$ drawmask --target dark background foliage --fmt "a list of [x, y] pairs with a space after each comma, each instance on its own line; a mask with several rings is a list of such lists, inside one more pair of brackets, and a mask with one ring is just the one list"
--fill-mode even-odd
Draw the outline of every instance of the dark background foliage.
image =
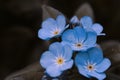
[[[41, 5], [43, 4], [47, 4], [57, 9], [63, 13], [69, 18], [71, 18], [74, 14], [74, 13], [81, 4], [85, 2], [88, 2], [91, 6], [94, 12], [95, 20], [97, 22], [101, 23], [104, 27], [104, 31], [107, 35], [105, 37], [99, 38], [99, 42], [101, 42], [109, 40], [115, 40], [119, 41], [120, 39], [120, 30], [119, 32], [120, 26], [119, 28], [120, 22], [120, 1], [118, 0], [51, 0], [47, 1], [43, 0], [0, 0], [0, 80], [1, 80], [8, 75], [13, 72], [23, 68], [24, 67], [34, 62], [39, 60], [40, 55], [43, 51], [47, 49], [46, 45], [45, 47], [45, 42], [37, 38], [37, 32], [40, 27], [40, 26], [42, 19], [42, 14]], [[119, 47], [118, 51], [120, 49]]]

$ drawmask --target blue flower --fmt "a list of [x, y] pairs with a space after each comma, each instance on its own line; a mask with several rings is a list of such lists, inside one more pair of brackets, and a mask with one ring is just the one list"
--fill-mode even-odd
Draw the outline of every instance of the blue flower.
[[99, 35], [106, 35], [104, 33], [100, 33], [104, 30], [103, 29], [102, 25], [98, 24], [100, 23], [94, 23], [93, 25], [93, 22], [91, 18], [92, 17], [86, 16], [85, 16], [80, 19], [80, 23], [85, 29], [89, 31], [90, 30], [92, 30], [96, 32], [98, 36]]
[[91, 31], [87, 32], [84, 30], [85, 29], [79, 26], [75, 27], [73, 29], [69, 29], [64, 32], [62, 36], [62, 43], [63, 45], [66, 44], [70, 45], [72, 49], [72, 50], [79, 51], [85, 51], [90, 48], [96, 46], [96, 44], [97, 36], [95, 32], [89, 32]]
[[63, 15], [59, 15], [59, 17], [58, 15], [55, 21], [53, 18], [49, 18], [46, 20], [42, 22], [42, 27], [38, 32], [38, 37], [44, 40], [49, 40], [51, 38], [61, 35], [62, 32], [67, 28], [66, 24], [66, 20], [64, 16]]
[[63, 71], [71, 68], [73, 64], [73, 60], [71, 59], [72, 55], [72, 51], [71, 47], [67, 46], [69, 45], [64, 45], [64, 46], [60, 43], [58, 42], [54, 42], [56, 43], [52, 43], [49, 48], [49, 51], [44, 52], [42, 56], [41, 55], [40, 63], [42, 66], [42, 67], [46, 69], [46, 73], [50, 75], [51, 77], [55, 77], [60, 76]]
[[77, 16], [73, 16], [70, 20], [70, 23], [75, 24], [79, 24], [79, 20]]
[[82, 17], [80, 20], [76, 17], [78, 16], [73, 16], [70, 21], [72, 24], [79, 24], [83, 27], [88, 31], [94, 31], [98, 34], [96, 35], [105, 35], [104, 33], [100, 33], [103, 31], [103, 26], [98, 23], [94, 23], [93, 25], [93, 22], [91, 18], [92, 17], [86, 16]]
[[109, 59], [107, 58], [103, 58], [103, 53], [101, 49], [96, 47], [94, 48], [89, 49], [87, 52], [79, 52], [75, 58], [75, 63], [78, 69], [79, 73], [86, 77], [91, 78], [89, 77], [94, 77], [98, 79], [99, 80], [103, 80], [106, 76], [106, 74], [104, 72], [110, 67], [111, 63]]

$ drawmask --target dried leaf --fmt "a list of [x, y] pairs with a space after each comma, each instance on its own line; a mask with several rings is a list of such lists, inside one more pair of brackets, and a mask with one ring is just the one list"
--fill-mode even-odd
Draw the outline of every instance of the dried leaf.
[[56, 16], [61, 15], [59, 14], [63, 14], [59, 11], [58, 10], [46, 5], [42, 5], [42, 9], [43, 11], [42, 16], [43, 20], [44, 20], [50, 17], [52, 18], [56, 18]]
[[76, 14], [78, 18], [81, 18], [83, 16], [89, 16], [93, 18], [94, 18], [93, 10], [91, 6], [89, 5], [91, 4], [85, 3], [81, 5], [75, 13], [75, 16]]

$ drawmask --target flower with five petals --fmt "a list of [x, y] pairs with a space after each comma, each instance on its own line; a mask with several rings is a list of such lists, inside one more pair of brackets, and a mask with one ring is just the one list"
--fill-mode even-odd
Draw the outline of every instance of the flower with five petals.
[[88, 31], [90, 32], [84, 31], [86, 30], [82, 27], [78, 26], [76, 27], [72, 28], [74, 29], [69, 29], [64, 32], [62, 36], [62, 43], [63, 45], [66, 44], [70, 45], [72, 49], [72, 50], [77, 51], [85, 51], [90, 48], [96, 46], [96, 44], [97, 36], [95, 32], [92, 32]]
[[87, 30], [88, 31], [94, 31], [98, 34], [96, 35], [105, 35], [104, 33], [100, 33], [103, 31], [103, 26], [101, 24], [97, 23], [92, 24], [94, 23], [93, 22], [92, 18], [88, 16], [83, 16], [80, 20], [76, 17], [78, 16], [73, 16], [70, 21], [72, 24], [80, 24], [80, 26], [81, 26]]
[[42, 22], [42, 27], [38, 32], [38, 37], [44, 40], [48, 40], [54, 37], [59, 36], [60, 36], [63, 31], [67, 28], [66, 24], [66, 20], [64, 16], [62, 15], [58, 15], [55, 21], [53, 18], [49, 18], [46, 20]]
[[92, 30], [96, 32], [98, 36], [99, 35], [106, 35], [104, 33], [100, 33], [103, 31], [103, 26], [101, 24], [97, 23], [92, 24], [94, 23], [93, 22], [91, 18], [92, 17], [86, 16], [82, 17], [80, 20], [80, 24], [87, 30]]
[[61, 43], [57, 42], [53, 43], [52, 43], [49, 48], [49, 51], [44, 52], [41, 57], [40, 62], [40, 63], [42, 66], [42, 67], [46, 69], [46, 73], [52, 77], [57, 77], [61, 75], [63, 71], [71, 68], [73, 64], [73, 60], [71, 59], [72, 55], [72, 50], [70, 46], [66, 45], [63, 46]]
[[79, 73], [86, 77], [91, 78], [89, 77], [94, 77], [98, 79], [99, 80], [103, 80], [106, 76], [104, 72], [110, 67], [111, 63], [109, 59], [107, 58], [103, 58], [103, 54], [101, 49], [96, 47], [95, 47], [93, 48], [92, 48], [85, 52], [79, 52], [75, 58], [75, 63], [78, 69]]

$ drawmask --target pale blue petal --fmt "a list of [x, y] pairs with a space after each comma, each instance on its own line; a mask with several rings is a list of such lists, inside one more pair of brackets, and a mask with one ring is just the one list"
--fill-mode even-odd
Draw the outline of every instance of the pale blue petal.
[[75, 35], [75, 31], [71, 29], [68, 29], [68, 30], [64, 32], [62, 36], [62, 40], [70, 43], [77, 43], [78, 42], [77, 35]]
[[87, 51], [89, 47], [87, 46], [82, 45], [82, 47], [78, 50], [81, 51]]
[[105, 71], [110, 67], [111, 63], [109, 59], [107, 58], [105, 58], [102, 62], [96, 65], [96, 71], [99, 72], [104, 72]]
[[68, 70], [66, 69], [71, 69], [73, 65], [73, 60], [69, 60], [71, 61], [67, 61], [61, 66], [60, 67], [61, 71]]
[[63, 45], [69, 45], [71, 47], [72, 51], [79, 51], [80, 49], [76, 47], [74, 43], [71, 43], [63, 41], [60, 43]]
[[77, 44], [72, 44], [70, 45], [72, 49], [72, 50], [77, 51], [82, 51], [84, 49], [82, 47], [80, 48], [75, 45]]
[[70, 20], [70, 22], [74, 24], [79, 23], [79, 20], [77, 16], [73, 16]]
[[55, 57], [51, 52], [47, 51], [43, 53], [40, 59], [40, 63], [43, 68], [46, 68], [51, 65], [55, 63], [54, 62]]
[[54, 19], [50, 18], [48, 18], [48, 19], [42, 22], [42, 28], [46, 29], [48, 31], [52, 31], [57, 28], [57, 23]]
[[97, 44], [92, 44], [94, 45], [82, 45], [81, 50], [82, 51], [86, 51], [91, 48], [96, 47], [97, 47]]
[[81, 51], [87, 51], [87, 50], [96, 46], [96, 44], [91, 45], [93, 44], [89, 45], [84, 45], [81, 47]]
[[51, 51], [53, 55], [57, 56], [55, 57], [63, 56], [63, 48], [62, 44], [58, 42], [56, 42], [52, 43], [49, 47], [49, 51]]
[[92, 28], [93, 27], [91, 27], [83, 28], [87, 31], [85, 32], [95, 32], [97, 34]]
[[81, 65], [81, 66], [85, 66], [89, 60], [89, 57], [87, 52], [81, 52], [77, 53], [77, 54], [75, 58], [75, 62], [76, 66]]
[[88, 73], [89, 75], [89, 76], [97, 78], [99, 80], [104, 80], [106, 78], [106, 74], [104, 73], [98, 73], [94, 71]]
[[84, 41], [86, 37], [86, 33], [84, 29], [82, 27], [78, 26], [74, 28], [76, 34], [74, 35], [77, 35], [78, 41], [79, 42], [83, 42]]
[[38, 32], [38, 37], [44, 40], [47, 40], [53, 37], [54, 35], [49, 32], [48, 30], [44, 29], [40, 29]]
[[77, 66], [79, 73], [84, 76], [88, 78], [90, 78], [90, 75], [89, 77], [88, 73], [83, 66], [79, 65], [80, 66]]
[[53, 65], [49, 65], [49, 66], [46, 70], [46, 71], [49, 75], [49, 76], [53, 77], [57, 77], [61, 75], [62, 71], [61, 73], [59, 66], [55, 64], [51, 64]]
[[63, 49], [63, 54], [64, 52], [63, 56], [65, 59], [66, 60], [70, 60], [72, 56], [73, 52], [70, 46], [69, 45], [65, 45]]
[[87, 32], [87, 36], [85, 42], [83, 44], [84, 46], [93, 47], [93, 45], [95, 45], [97, 40], [97, 36], [96, 33], [92, 32]]
[[91, 27], [93, 23], [92, 19], [90, 18], [92, 17], [86, 16], [85, 16], [81, 18], [80, 21], [81, 25], [85, 28]]
[[65, 29], [66, 21], [65, 17], [63, 15], [59, 15], [59, 17], [58, 15], [56, 19], [59, 29], [63, 29], [61, 30]]
[[92, 28], [97, 34], [98, 36], [103, 30], [103, 26], [97, 23], [93, 24]]
[[[85, 51], [89, 48], [86, 48], [86, 46], [82, 45], [82, 47], [80, 47], [80, 48], [75, 45], [77, 44], [72, 43], [74, 44], [70, 44], [69, 42], [70, 47], [71, 45], [72, 50], [77, 51]], [[67, 44], [68, 44], [68, 43], [67, 42]]]
[[103, 59], [103, 53], [101, 49], [96, 47], [92, 48], [88, 50], [90, 62], [93, 63], [99, 64]]
[[61, 43], [63, 46], [68, 45], [70, 46], [69, 43], [65, 42], [67, 41], [62, 41]]

